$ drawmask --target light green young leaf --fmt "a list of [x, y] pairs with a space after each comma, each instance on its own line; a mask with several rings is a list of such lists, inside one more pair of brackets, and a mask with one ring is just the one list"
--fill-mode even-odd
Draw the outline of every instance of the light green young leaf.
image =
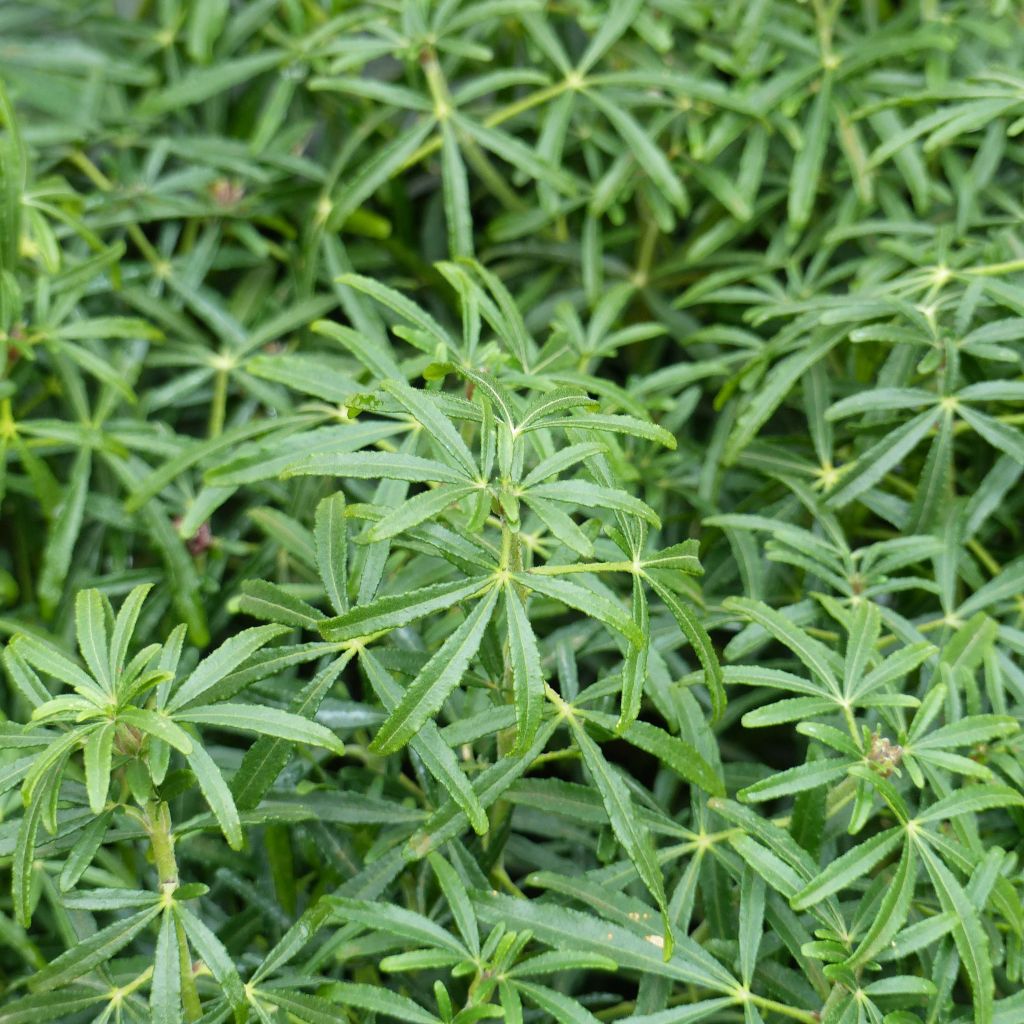
[[105, 704], [107, 699], [91, 678], [78, 666], [51, 644], [33, 635], [23, 634], [17, 636], [11, 643], [11, 652], [39, 671], [64, 683], [89, 700], [99, 705]]
[[112, 748], [115, 731], [115, 724], [109, 722], [102, 725], [90, 734], [84, 746], [84, 762], [86, 785], [90, 808], [95, 815], [101, 814], [105, 807], [110, 779]]
[[152, 588], [152, 584], [143, 584], [133, 588], [121, 605], [116, 617], [109, 648], [109, 676], [116, 682], [125, 670], [131, 640], [144, 602]]
[[198, 701], [229, 673], [235, 671], [251, 656], [272, 640], [289, 631], [287, 626], [267, 625], [247, 629], [231, 637], [200, 662], [175, 691], [165, 707], [171, 714]]
[[98, 589], [82, 590], [76, 596], [75, 607], [76, 636], [82, 657], [96, 681], [109, 693], [112, 689], [112, 682], [109, 672], [108, 641], [106, 609]]

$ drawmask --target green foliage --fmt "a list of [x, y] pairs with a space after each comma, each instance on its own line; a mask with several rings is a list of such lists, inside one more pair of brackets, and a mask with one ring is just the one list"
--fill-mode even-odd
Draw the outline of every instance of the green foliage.
[[1024, 241], [1019, 187], [1024, 123], [1024, 22], [1008, 0], [650, 0], [368, 0], [7, 0], [0, 16], [0, 1024], [105, 1022], [529, 1024], [1014, 1024], [1024, 1018], [1024, 535]]

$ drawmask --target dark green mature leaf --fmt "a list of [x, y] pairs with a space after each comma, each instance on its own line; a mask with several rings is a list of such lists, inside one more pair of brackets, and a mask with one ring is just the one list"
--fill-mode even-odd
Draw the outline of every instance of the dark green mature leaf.
[[452, 634], [424, 667], [374, 737], [371, 749], [382, 754], [400, 749], [437, 710], [460, 681], [481, 642], [498, 597], [497, 588], [491, 588], [476, 604], [465, 620]]
[[513, 586], [507, 586], [504, 590], [506, 621], [516, 717], [516, 736], [515, 753], [521, 753], [533, 743], [540, 722], [544, 699], [544, 682], [540, 652], [522, 600]]
[[266, 625], [245, 630], [231, 638], [201, 661], [183, 682], [179, 685], [166, 705], [166, 710], [172, 714], [198, 701], [230, 672], [235, 670], [249, 657], [273, 639], [287, 632], [287, 628], [277, 625]]
[[[629, 857], [643, 882], [664, 914], [666, 906], [664, 882], [652, 838], [646, 829], [637, 822], [635, 812], [625, 783], [607, 762], [596, 743], [590, 738], [582, 724], [569, 712], [569, 721], [572, 727], [574, 741], [581, 753], [583, 761], [603, 802], [613, 831]], [[671, 936], [669, 932], [663, 944], [667, 956], [671, 955]]]
[[161, 912], [158, 904], [145, 909], [122, 920], [117, 921], [78, 943], [56, 958], [30, 979], [30, 988], [34, 991], [49, 991], [60, 987], [88, 973], [123, 948]]

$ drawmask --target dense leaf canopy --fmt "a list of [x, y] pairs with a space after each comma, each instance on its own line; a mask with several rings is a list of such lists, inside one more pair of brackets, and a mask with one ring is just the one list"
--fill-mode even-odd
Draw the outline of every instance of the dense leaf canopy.
[[525, 1024], [1017, 1024], [1024, 1019], [1024, 371], [1024, 20], [1009, 0], [9, 0], [0, 18], [0, 1024], [103, 1022]]

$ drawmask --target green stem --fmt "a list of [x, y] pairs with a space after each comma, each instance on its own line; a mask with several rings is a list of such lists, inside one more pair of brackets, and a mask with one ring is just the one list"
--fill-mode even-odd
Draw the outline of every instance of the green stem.
[[854, 743], [859, 750], [862, 749], [861, 735], [855, 717], [849, 704], [845, 703], [841, 705], [844, 719]]
[[[519, 114], [559, 96], [573, 85], [567, 80], [563, 80], [535, 92], [495, 111], [482, 121], [486, 127], [495, 127]], [[398, 173], [405, 171], [440, 150], [442, 140], [440, 135], [434, 135], [420, 146], [409, 158]]]
[[[521, 537], [502, 521], [502, 544], [501, 569], [516, 573], [522, 569], [522, 558]], [[511, 804], [503, 799], [495, 802], [489, 812], [490, 828], [484, 842], [489, 842], [491, 835], [498, 835], [511, 813]], [[514, 725], [498, 732], [496, 739], [496, 752], [498, 760], [509, 756], [515, 747], [517, 729]], [[501, 694], [504, 702], [514, 704], [513, 683], [510, 652], [506, 641], [504, 652], [504, 668], [501, 684]], [[508, 877], [503, 864], [503, 856], [498, 856], [491, 873], [493, 879], [502, 887]]]
[[[114, 184], [89, 158], [84, 152], [74, 151], [69, 154], [68, 159], [102, 192], [108, 193], [114, 190]], [[159, 253], [148, 240], [138, 223], [129, 223], [126, 228], [128, 234], [136, 246], [150, 264], [157, 270], [165, 264]]]
[[167, 803], [153, 801], [147, 809], [147, 817], [150, 840], [154, 863], [156, 867], [161, 891], [177, 889], [179, 882], [169, 810]]
[[215, 373], [214, 382], [214, 389], [211, 404], [209, 423], [209, 436], [213, 438], [217, 437], [222, 433], [226, 415], [227, 390], [228, 382], [228, 369], [218, 367]]
[[1004, 262], [967, 268], [962, 269], [957, 273], [967, 276], [999, 276], [1004, 274], [1015, 273], [1024, 270], [1024, 258]]
[[[166, 802], [151, 801], [147, 808], [146, 818], [154, 864], [157, 870], [161, 894], [174, 893], [179, 885], [178, 869], [174, 852], [174, 840], [169, 809]], [[181, 981], [181, 994], [185, 1021], [190, 1022], [198, 1020], [204, 1015], [196, 986], [187, 939], [181, 921], [175, 920], [179, 953], [179, 970]]]
[[761, 1009], [779, 1014], [807, 1024], [819, 1024], [820, 1018], [817, 1013], [797, 1008], [763, 997], [750, 993], [749, 1000]]
[[625, 572], [634, 572], [636, 568], [633, 562], [622, 561], [618, 562], [594, 562], [536, 566], [530, 569], [530, 573], [540, 575], [561, 575], [570, 573]]

